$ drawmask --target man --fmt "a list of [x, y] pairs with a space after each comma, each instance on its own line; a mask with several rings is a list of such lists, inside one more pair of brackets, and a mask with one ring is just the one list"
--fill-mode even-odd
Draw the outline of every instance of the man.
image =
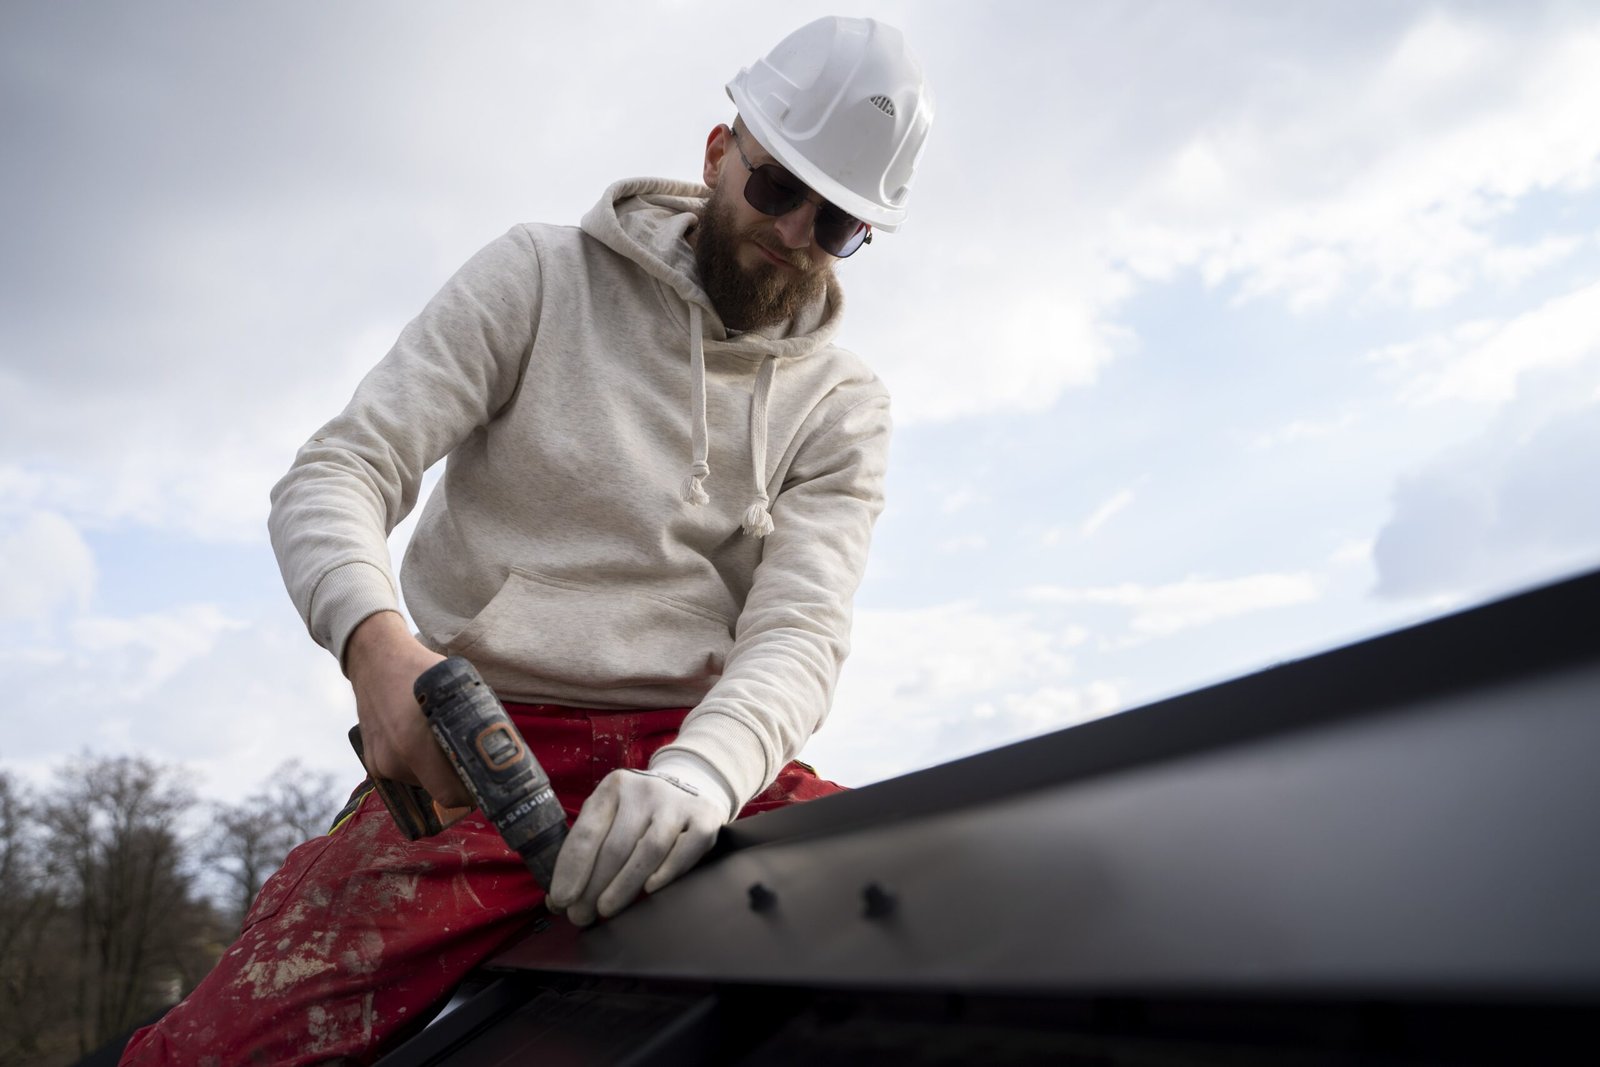
[[[792, 758], [824, 717], [847, 646], [850, 608], [881, 499], [889, 428], [886, 391], [858, 359], [831, 344], [843, 307], [832, 264], [903, 220], [908, 186], [932, 113], [920, 66], [895, 29], [868, 20], [825, 18], [798, 30], [727, 86], [739, 118], [707, 136], [702, 185], [653, 179], [619, 181], [577, 227], [520, 225], [478, 253], [452, 278], [358, 388], [348, 407], [307, 443], [273, 493], [272, 536], [288, 588], [316, 640], [340, 658], [353, 687], [370, 770], [422, 785], [446, 806], [469, 803], [412, 699], [413, 680], [448, 653], [467, 656], [503, 700], [576, 821], [558, 860], [547, 904], [580, 926], [611, 915], [689, 869], [732, 817], [836, 791]], [[405, 842], [368, 790], [359, 789], [334, 832], [299, 848], [262, 891], [237, 942], [187, 1001], [131, 1041], [125, 1062], [303, 1063], [368, 1056], [424, 1018], [475, 963], [520, 932], [542, 893], [480, 815], [422, 842]], [[414, 505], [424, 470], [450, 457], [407, 550], [402, 575], [417, 634], [400, 617], [385, 537]]]

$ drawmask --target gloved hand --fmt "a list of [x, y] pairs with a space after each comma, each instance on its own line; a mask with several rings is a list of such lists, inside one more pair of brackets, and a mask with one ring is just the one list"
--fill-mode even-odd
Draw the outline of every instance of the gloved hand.
[[608, 774], [585, 802], [559, 854], [547, 898], [548, 908], [582, 926], [616, 914], [632, 902], [640, 891], [655, 892], [689, 869], [710, 848], [720, 827], [735, 814], [733, 794], [719, 774], [698, 758], [682, 753], [669, 753], [655, 760], [650, 771], [619, 769]]

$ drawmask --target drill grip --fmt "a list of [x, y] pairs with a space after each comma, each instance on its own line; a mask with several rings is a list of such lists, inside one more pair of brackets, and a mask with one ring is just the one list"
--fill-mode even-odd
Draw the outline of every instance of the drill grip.
[[553, 792], [548, 777], [496, 697], [467, 660], [453, 655], [425, 672], [415, 681], [414, 694], [431, 728], [480, 809], [510, 847], [518, 852], [541, 887], [548, 889], [557, 854], [567, 834], [565, 814]]

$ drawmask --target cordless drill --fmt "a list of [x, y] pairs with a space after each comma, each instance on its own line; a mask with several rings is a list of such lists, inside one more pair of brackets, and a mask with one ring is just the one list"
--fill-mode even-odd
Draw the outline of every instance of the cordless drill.
[[[433, 732], [477, 806], [510, 847], [519, 853], [540, 887], [548, 889], [559, 850], [567, 834], [565, 814], [550, 785], [550, 780], [499, 702], [469, 661], [453, 655], [421, 674], [414, 683], [414, 695]], [[369, 769], [374, 786], [402, 832], [411, 840], [436, 834], [466, 812], [442, 809], [422, 787], [380, 778]], [[349, 731], [350, 742], [366, 766], [359, 725]]]

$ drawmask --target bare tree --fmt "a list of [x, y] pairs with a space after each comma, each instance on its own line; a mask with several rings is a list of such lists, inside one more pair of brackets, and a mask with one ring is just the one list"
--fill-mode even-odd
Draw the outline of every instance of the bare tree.
[[205, 968], [195, 960], [206, 953], [205, 942], [211, 939], [208, 909], [196, 898], [178, 824], [182, 813], [194, 802], [191, 793], [174, 779], [175, 772], [135, 757], [97, 758], [85, 756], [57, 771], [58, 789], [39, 809], [48, 844], [48, 872], [54, 876], [77, 927], [75, 995], [80, 1052], [85, 1052], [118, 1035], [173, 998], [190, 975]]
[[215, 810], [214, 827], [205, 847], [204, 859], [227, 880], [232, 929], [235, 933], [266, 879], [283, 863], [288, 853], [299, 843], [326, 832], [340, 804], [331, 773], [311, 771], [293, 759], [279, 766], [270, 776], [267, 787], [235, 805], [217, 805]]
[[[326, 831], [341, 802], [331, 777], [290, 761], [277, 769], [264, 789], [236, 805], [213, 805], [211, 828], [196, 841], [187, 840], [181, 826], [193, 819], [195, 800], [176, 769], [129, 757], [104, 758], [85, 755], [57, 769], [55, 789], [36, 797], [5, 772], [0, 772], [0, 1063], [45, 1067], [68, 1063], [124, 1033], [193, 988], [213, 965], [261, 886], [296, 844]], [[226, 918], [197, 891], [204, 862], [227, 884]]]
[[341, 808], [345, 798], [337, 791], [335, 777], [332, 773], [312, 771], [295, 759], [281, 765], [274, 774], [272, 790], [285, 814], [285, 823], [293, 832], [292, 846], [329, 832], [331, 821]]
[[39, 828], [34, 821], [33, 805], [24, 789], [0, 771], [0, 1063], [42, 1062], [67, 1051], [51, 1042], [70, 1019], [63, 995], [68, 989], [58, 962], [58, 946], [67, 937], [60, 898], [44, 868]]
[[281, 822], [265, 796], [258, 793], [236, 806], [218, 805], [214, 817], [213, 829], [206, 842], [204, 857], [213, 871], [226, 880], [225, 899], [219, 900], [229, 918], [231, 932], [236, 934], [251, 904], [267, 878], [280, 865], [288, 850], [284, 845], [285, 832]]

